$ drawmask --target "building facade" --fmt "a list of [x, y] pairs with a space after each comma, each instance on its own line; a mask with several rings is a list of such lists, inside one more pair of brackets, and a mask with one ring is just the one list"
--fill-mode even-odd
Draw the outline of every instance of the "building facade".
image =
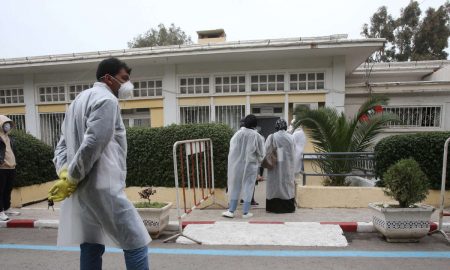
[[[274, 117], [281, 117], [290, 120], [295, 106], [305, 104], [313, 108], [328, 106], [351, 113], [371, 93], [388, 93], [392, 100], [390, 109], [405, 115], [409, 108], [416, 108], [414, 113], [429, 115], [434, 114], [433, 119], [425, 121], [426, 128], [417, 128], [421, 130], [450, 130], [444, 116], [449, 113], [449, 76], [446, 61], [387, 66], [383, 64], [373, 66], [370, 81], [371, 91], [367, 90], [367, 70], [362, 63], [374, 52], [383, 46], [384, 39], [348, 39], [346, 35], [336, 35], [323, 37], [229, 42], [224, 41], [225, 35], [212, 31], [203, 31], [198, 44], [173, 46], [20, 58], [0, 59], [0, 114], [7, 114], [17, 123], [17, 127], [26, 131], [52, 146], [56, 144], [60, 134], [60, 128], [66, 109], [80, 92], [91, 87], [95, 80], [95, 73], [98, 63], [105, 58], [112, 56], [122, 59], [133, 68], [131, 76], [135, 87], [132, 100], [122, 100], [120, 104], [125, 125], [158, 127], [178, 123], [202, 123], [217, 122], [227, 124], [234, 129], [238, 128], [240, 118], [249, 113], [257, 115], [262, 123], [270, 124]], [[415, 119], [405, 123], [409, 127], [423, 124]], [[208, 43], [208, 35], [213, 33], [212, 40]]]

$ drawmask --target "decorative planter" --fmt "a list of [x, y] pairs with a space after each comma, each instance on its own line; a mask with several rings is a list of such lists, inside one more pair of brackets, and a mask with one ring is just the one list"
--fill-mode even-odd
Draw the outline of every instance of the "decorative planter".
[[416, 208], [397, 208], [381, 207], [382, 203], [370, 203], [369, 206], [373, 213], [373, 226], [382, 234], [383, 234], [388, 242], [418, 242], [420, 238], [426, 236], [430, 229], [430, 222], [431, 216], [435, 209], [431, 206], [425, 205], [416, 205]]
[[162, 208], [136, 208], [141, 217], [146, 228], [152, 238], [157, 238], [169, 223], [169, 215], [172, 204], [170, 201], [167, 205]]

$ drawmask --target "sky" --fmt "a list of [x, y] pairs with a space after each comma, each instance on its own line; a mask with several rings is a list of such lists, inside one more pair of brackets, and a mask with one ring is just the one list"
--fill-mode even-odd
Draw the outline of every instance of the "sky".
[[[119, 49], [126, 49], [128, 41], [161, 23], [168, 25], [172, 23], [180, 27], [196, 42], [198, 37], [195, 31], [221, 28], [225, 29], [228, 41], [276, 38], [317, 36], [336, 34], [348, 34], [350, 38], [360, 38], [362, 26], [380, 6], [385, 5], [394, 17], [399, 16], [401, 8], [406, 6], [410, 0], [253, 0], [112, 0], [4, 0], [1, 5], [0, 28], [0, 58], [6, 58]], [[423, 13], [430, 7], [438, 8], [446, 0], [418, 0]]]

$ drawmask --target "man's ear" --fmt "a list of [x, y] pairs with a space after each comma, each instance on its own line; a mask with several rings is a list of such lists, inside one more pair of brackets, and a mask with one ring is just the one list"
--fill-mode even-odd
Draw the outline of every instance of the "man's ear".
[[103, 78], [103, 82], [106, 84], [110, 87], [112, 86], [112, 81], [111, 76], [107, 74], [107, 76], [106, 74]]

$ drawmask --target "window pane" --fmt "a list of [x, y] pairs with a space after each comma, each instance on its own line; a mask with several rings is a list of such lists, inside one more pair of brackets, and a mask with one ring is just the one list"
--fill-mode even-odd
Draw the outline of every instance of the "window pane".
[[260, 78], [260, 82], [267, 82], [267, 76], [265, 75], [261, 75]]
[[194, 87], [193, 86], [189, 86], [188, 89], [188, 94], [194, 94]]
[[277, 75], [277, 82], [283, 82], [284, 80], [284, 75]]
[[258, 91], [258, 85], [256, 84], [252, 84], [251, 87], [251, 91]]
[[155, 81], [149, 81], [148, 84], [149, 89], [150, 88], [154, 88], [155, 86]]
[[209, 84], [209, 78], [203, 78], [203, 84]]
[[180, 81], [180, 85], [186, 85], [186, 79], [181, 79]]
[[187, 82], [188, 82], [188, 85], [193, 85], [194, 83], [194, 78], [189, 78]]
[[139, 95], [140, 91], [138, 90], [133, 90], [133, 96], [135, 97], [139, 97]]
[[308, 73], [308, 81], [312, 81], [315, 80], [315, 74], [313, 73]]
[[148, 94], [147, 89], [141, 89], [140, 92], [140, 96], [143, 97], [147, 96]]
[[153, 89], [148, 89], [148, 96], [154, 96], [155, 94], [155, 89], [151, 88]]
[[268, 89], [270, 91], [275, 91], [275, 84], [274, 83], [270, 83]]
[[19, 103], [24, 103], [24, 98], [25, 97], [21, 96], [19, 98]]
[[245, 83], [245, 76], [240, 76], [239, 79], [239, 83]]
[[180, 92], [181, 94], [185, 94], [186, 92], [186, 87], [180, 87]]
[[271, 82], [275, 82], [275, 75], [269, 75], [268, 77], [268, 81]]
[[236, 84], [237, 82], [237, 76], [232, 76], [231, 79], [231, 83]]
[[231, 92], [237, 92], [237, 85], [232, 85], [231, 88]]
[[161, 88], [162, 86], [162, 82], [163, 81], [160, 80], [156, 81], [156, 87], [157, 87]]
[[196, 86], [197, 85], [201, 85], [202, 83], [202, 79], [200, 78], [196, 78], [195, 81]]
[[324, 73], [317, 73], [317, 80], [324, 80]]
[[258, 76], [251, 76], [251, 82], [253, 83], [257, 83], [258, 81]]
[[267, 84], [261, 84], [260, 87], [260, 91], [267, 91]]
[[308, 90], [312, 90], [315, 89], [315, 83], [313, 82], [308, 82]]
[[297, 90], [297, 84], [295, 83], [290, 83], [290, 90]]
[[230, 82], [230, 78], [228, 77], [224, 77], [223, 80], [224, 85], [225, 84], [229, 84]]
[[299, 81], [306, 81], [306, 74], [300, 74], [298, 75]]
[[324, 82], [317, 82], [317, 89], [324, 89]]
[[301, 90], [306, 90], [306, 83], [302, 82], [304, 83], [299, 83], [298, 85], [298, 89]]
[[218, 84], [222, 84], [222, 78], [220, 77], [216, 77], [215, 79], [215, 83]]
[[277, 90], [282, 91], [284, 90], [284, 83], [277, 83]]
[[290, 77], [290, 81], [297, 81], [298, 77], [298, 75], [296, 74], [291, 74]]
[[224, 93], [228, 93], [230, 90], [229, 86], [230, 87], [229, 85], [224, 85], [223, 87], [223, 91]]
[[209, 93], [209, 86], [207, 85], [203, 87], [203, 93]]
[[216, 86], [215, 89], [216, 93], [221, 93], [222, 91], [222, 86]]
[[239, 85], [239, 92], [245, 92], [245, 85]]

